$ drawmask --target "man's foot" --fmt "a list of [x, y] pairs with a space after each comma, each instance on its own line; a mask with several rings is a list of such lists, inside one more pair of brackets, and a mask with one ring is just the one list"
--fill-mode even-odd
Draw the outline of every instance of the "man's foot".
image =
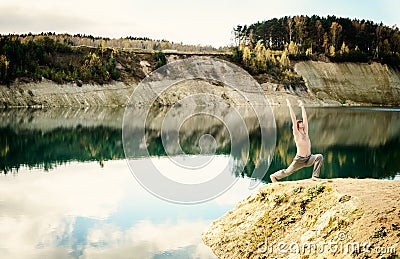
[[278, 181], [275, 176], [271, 175], [270, 176], [271, 182], [273, 183], [278, 182]]
[[313, 176], [311, 179], [314, 181], [320, 182], [322, 180], [320, 178]]

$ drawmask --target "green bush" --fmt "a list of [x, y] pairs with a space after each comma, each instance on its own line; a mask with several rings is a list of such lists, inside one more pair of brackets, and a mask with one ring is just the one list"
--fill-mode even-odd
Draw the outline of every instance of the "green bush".
[[165, 54], [161, 51], [155, 53], [156, 65], [156, 69], [165, 65], [166, 63], [167, 65], [167, 62]]
[[334, 57], [330, 57], [330, 59], [334, 62], [363, 62], [365, 63], [369, 61], [370, 59], [368, 55], [364, 52], [360, 51], [355, 51], [353, 50], [349, 52], [341, 54], [338, 52], [336, 53]]

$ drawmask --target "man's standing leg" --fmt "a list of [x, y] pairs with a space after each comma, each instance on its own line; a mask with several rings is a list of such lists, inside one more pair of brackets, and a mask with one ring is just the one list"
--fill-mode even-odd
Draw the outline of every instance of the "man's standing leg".
[[323, 161], [323, 157], [322, 154], [314, 154], [316, 155], [311, 155], [309, 159], [306, 163], [306, 166], [310, 166], [314, 164], [314, 166], [312, 176], [313, 179], [318, 179], [320, 174], [320, 169], [322, 165]]

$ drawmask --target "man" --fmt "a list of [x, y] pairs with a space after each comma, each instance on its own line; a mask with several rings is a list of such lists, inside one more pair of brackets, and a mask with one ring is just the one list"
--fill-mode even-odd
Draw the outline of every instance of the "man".
[[281, 179], [290, 175], [301, 168], [310, 166], [314, 165], [312, 176], [312, 180], [319, 181], [319, 177], [321, 165], [322, 165], [323, 157], [320, 153], [315, 155], [311, 154], [311, 144], [310, 139], [308, 133], [308, 120], [304, 105], [300, 99], [297, 104], [301, 107], [302, 113], [302, 120], [297, 120], [292, 108], [290, 101], [286, 99], [287, 104], [289, 108], [291, 118], [293, 126], [293, 131], [294, 139], [296, 144], [297, 152], [295, 157], [293, 161], [287, 169], [282, 169], [269, 176], [272, 182], [276, 182]]

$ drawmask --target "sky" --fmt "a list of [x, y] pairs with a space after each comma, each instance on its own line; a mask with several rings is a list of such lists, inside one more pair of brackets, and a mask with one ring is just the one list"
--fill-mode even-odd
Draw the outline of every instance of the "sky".
[[328, 1], [316, 0], [282, 0], [278, 1], [262, 0], [247, 1], [241, 0], [203, 0], [199, 1], [169, 0], [116, 0], [112, 1], [92, 0], [12, 0], [0, 0], [0, 33], [4, 34], [13, 33], [31, 33], [50, 32], [75, 34], [79, 33], [114, 38], [130, 36], [141, 37], [148, 37], [154, 39], [164, 39], [175, 42], [189, 44], [211, 45], [218, 47], [232, 44], [232, 29], [238, 25], [250, 24], [259, 21], [290, 15], [311, 15], [316, 14], [322, 16], [333, 15], [344, 17], [373, 20], [378, 23], [382, 22], [389, 26], [400, 25], [400, 17], [397, 12], [400, 8], [400, 1], [396, 0], [332, 0]]

